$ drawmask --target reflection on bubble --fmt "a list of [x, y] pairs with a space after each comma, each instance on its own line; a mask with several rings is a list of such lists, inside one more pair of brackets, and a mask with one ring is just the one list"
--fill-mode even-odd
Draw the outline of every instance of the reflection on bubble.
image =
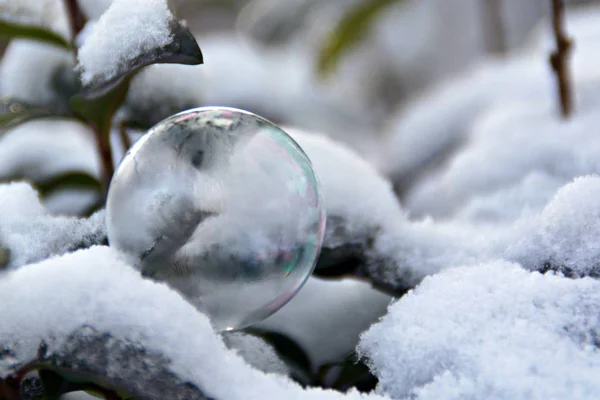
[[300, 148], [285, 132], [265, 119], [241, 110], [214, 107], [189, 110], [171, 117], [157, 124], [130, 149], [113, 177], [107, 201], [107, 223], [110, 245], [124, 252], [147, 276], [166, 281], [210, 317], [215, 328], [225, 330], [240, 328], [262, 320], [277, 310], [293, 297], [311, 273], [323, 241], [325, 213], [318, 183], [308, 158]]

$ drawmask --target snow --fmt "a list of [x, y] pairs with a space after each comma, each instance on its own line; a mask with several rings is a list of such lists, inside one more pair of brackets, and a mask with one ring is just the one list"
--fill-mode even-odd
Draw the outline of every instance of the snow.
[[[371, 259], [383, 258], [380, 262], [367, 266], [371, 276], [377, 280], [401, 287], [413, 287], [425, 277], [455, 266], [461, 266], [503, 259], [518, 262], [530, 270], [557, 270], [571, 276], [597, 276], [599, 272], [597, 262], [600, 252], [597, 239], [600, 234], [594, 222], [600, 213], [596, 201], [600, 185], [600, 178], [596, 176], [580, 177], [561, 187], [557, 192], [549, 190], [543, 195], [552, 199], [534, 211], [525, 207], [521, 215], [515, 219], [478, 222], [454, 220], [442, 221], [427, 219], [409, 222], [397, 221], [395, 229], [382, 232], [374, 242]], [[539, 203], [539, 192], [532, 197]], [[495, 198], [491, 205], [501, 204]], [[509, 209], [511, 204], [504, 203]]]
[[350, 279], [334, 280], [328, 280], [312, 277], [288, 304], [261, 323], [257, 324], [257, 328], [282, 333], [298, 343], [307, 354], [314, 370], [327, 363], [338, 361], [354, 350], [358, 342], [359, 335], [384, 314], [387, 307], [391, 300], [390, 297], [372, 288], [368, 283]]
[[584, 176], [576, 179], [571, 183], [560, 189], [551, 203], [543, 210], [538, 218], [535, 231], [531, 235], [527, 235], [507, 249], [506, 258], [516, 261], [532, 269], [539, 269], [545, 266], [557, 268], [562, 272], [570, 276], [600, 276], [600, 269], [598, 262], [600, 255], [600, 227], [596, 222], [600, 220], [600, 207], [598, 200], [600, 193], [600, 178], [596, 176]]
[[91, 131], [84, 125], [74, 120], [62, 119], [39, 119], [19, 125], [5, 133], [0, 139], [0, 178], [23, 177], [37, 181], [50, 178], [58, 174], [70, 171], [79, 171], [87, 173], [93, 176], [99, 176], [99, 162], [97, 158]]
[[371, 165], [346, 145], [332, 140], [322, 135], [308, 132], [291, 127], [282, 128], [299, 144], [309, 157], [317, 176], [320, 181], [327, 210], [328, 220], [324, 246], [329, 249], [349, 244], [365, 247], [371, 238], [381, 229], [386, 229], [389, 224], [391, 216], [402, 216], [402, 210], [392, 190], [390, 182], [379, 174]]
[[63, 1], [59, 0], [0, 0], [0, 18], [3, 20], [24, 25], [39, 26], [50, 30], [66, 38], [70, 38], [70, 34], [67, 16]]
[[224, 332], [222, 335], [223, 340], [227, 347], [237, 352], [248, 364], [261, 371], [269, 373], [275, 373], [287, 375], [289, 373], [289, 369], [283, 361], [279, 357], [273, 347], [262, 339], [256, 336], [239, 332]]
[[388, 314], [361, 337], [360, 352], [367, 357], [374, 372], [379, 378], [378, 392], [394, 398], [435, 399], [483, 398], [504, 399], [559, 399], [564, 398], [595, 399], [600, 391], [600, 356], [597, 339], [600, 322], [597, 310], [600, 306], [600, 282], [588, 278], [575, 280], [549, 274], [530, 273], [511, 263], [496, 262], [485, 265], [453, 269], [429, 278], [390, 307]]
[[[28, 179], [38, 183], [71, 172], [82, 172], [98, 178], [100, 174], [100, 165], [91, 131], [80, 123], [73, 120], [61, 119], [39, 119], [19, 125], [9, 130], [0, 137], [0, 180]], [[69, 188], [59, 190], [49, 195], [45, 200], [50, 211], [57, 213], [76, 214], [85, 210], [97, 201], [97, 193], [89, 190], [73, 189]]]
[[57, 94], [52, 82], [55, 74], [60, 68], [71, 69], [74, 65], [73, 56], [68, 50], [36, 41], [21, 39], [14, 39], [8, 44], [0, 65], [0, 90], [3, 96], [10, 96], [22, 101], [37, 105], [49, 105], [57, 101]]
[[[377, 395], [362, 395], [355, 391], [347, 394], [319, 389], [304, 389], [281, 375], [267, 374], [252, 368], [234, 352], [228, 351], [219, 336], [214, 333], [207, 318], [165, 285], [141, 278], [138, 272], [123, 262], [121, 256], [108, 247], [93, 247], [22, 268], [0, 278], [0, 301], [5, 307], [0, 333], [3, 344], [16, 350], [14, 356], [0, 361], [0, 375], [10, 371], [10, 361], [33, 359], [42, 340], [46, 339], [50, 351], [63, 345], [71, 333], [87, 325], [99, 332], [110, 333], [113, 337], [138, 343], [148, 351], [164, 355], [168, 368], [182, 380], [198, 386], [210, 397], [229, 400], [244, 399], [386, 399]], [[110, 373], [117, 374], [119, 365], [115, 365]]]
[[166, 0], [114, 0], [108, 9], [93, 27], [87, 39], [78, 52], [79, 68], [81, 72], [81, 77], [84, 84], [89, 84], [95, 79], [101, 78], [107, 80], [115, 77], [124, 70], [137, 58], [154, 50], [165, 46], [172, 42], [173, 38], [169, 25], [174, 18], [168, 8]]
[[[556, 95], [554, 77], [547, 61], [552, 42], [546, 23], [532, 38], [530, 47], [504, 58], [483, 60], [454, 78], [435, 86], [419, 97], [393, 114], [387, 122], [385, 146], [389, 151], [382, 169], [391, 176], [403, 193], [416, 181], [415, 177], [419, 175], [431, 178], [431, 171], [441, 171], [452, 160], [452, 156], [474, 137], [485, 136], [488, 128], [477, 126], [480, 118], [492, 118], [500, 120], [504, 111], [513, 116], [515, 111], [507, 111], [524, 105], [527, 109], [537, 107], [553, 117], [557, 115], [555, 100]], [[598, 14], [598, 8], [585, 8], [567, 13], [568, 19], [566, 24], [570, 35], [578, 40], [573, 59], [573, 72], [577, 104], [588, 101], [579, 94], [588, 90], [589, 84], [600, 80], [599, 72], [593, 66], [598, 63], [597, 40], [600, 35], [598, 25], [593, 23]], [[427, 213], [438, 216], [447, 216], [436, 209], [429, 210], [430, 204], [422, 204], [415, 209], [415, 213]]]
[[[487, 195], [520, 182], [530, 174], [541, 173], [565, 183], [577, 176], [600, 172], [596, 161], [600, 147], [598, 139], [589, 128], [598, 121], [598, 114], [594, 107], [597, 101], [591, 94], [600, 85], [600, 79], [578, 87], [580, 99], [577, 118], [563, 123], [557, 116], [554, 110], [553, 98], [541, 99], [533, 103], [513, 101], [510, 105], [494, 108], [482, 117], [475, 126], [477, 132], [464, 147], [453, 156], [445, 169], [418, 182], [407, 195], [404, 204], [414, 215], [426, 214], [436, 217], [450, 217], [463, 204], [479, 195]], [[533, 147], [531, 134], [537, 136]]]
[[22, 182], [0, 184], [0, 242], [10, 250], [9, 268], [18, 268], [28, 263], [40, 261], [54, 255], [73, 251], [77, 248], [88, 246], [100, 242], [106, 237], [104, 217], [104, 212], [99, 212], [86, 219], [50, 215], [41, 203], [37, 193], [29, 184]]

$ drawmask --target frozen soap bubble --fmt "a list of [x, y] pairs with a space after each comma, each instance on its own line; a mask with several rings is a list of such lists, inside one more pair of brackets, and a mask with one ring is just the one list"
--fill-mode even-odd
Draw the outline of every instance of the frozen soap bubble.
[[238, 329], [260, 321], [275, 312], [294, 296], [312, 272], [322, 243], [325, 225], [325, 213], [319, 185], [307, 156], [287, 134], [269, 121], [248, 112], [228, 108], [212, 107], [189, 110], [170, 117], [156, 125], [133, 146], [122, 161], [111, 182], [107, 203], [107, 226], [110, 245], [125, 253], [145, 275], [167, 282], [210, 318], [215, 328], [222, 330]]

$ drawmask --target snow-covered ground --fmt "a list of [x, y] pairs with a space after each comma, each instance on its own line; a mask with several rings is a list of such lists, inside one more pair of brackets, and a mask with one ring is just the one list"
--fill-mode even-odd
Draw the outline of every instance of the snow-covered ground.
[[[0, 302], [3, 306], [0, 343], [11, 357], [0, 355], [0, 377], [39, 356], [40, 342], [46, 343], [49, 356], [71, 354], [74, 339], [110, 335], [109, 355], [141, 348], [160, 359], [153, 374], [167, 370], [208, 396], [221, 399], [596, 399], [600, 397], [600, 166], [600, 85], [599, 8], [570, 13], [568, 27], [576, 41], [573, 64], [577, 111], [570, 121], [559, 120], [553, 78], [547, 63], [549, 35], [539, 32], [526, 50], [503, 59], [485, 59], [453, 80], [432, 88], [378, 125], [361, 111], [361, 84], [324, 88], [309, 78], [310, 64], [302, 64], [290, 48], [265, 52], [233, 35], [216, 35], [200, 41], [207, 64], [201, 67], [155, 66], [145, 69], [133, 80], [127, 103], [119, 115], [170, 114], [160, 99], [174, 98], [180, 107], [207, 104], [243, 106], [275, 116], [306, 151], [320, 180], [329, 217], [323, 255], [338, 263], [350, 247], [361, 274], [368, 274], [376, 287], [413, 290], [396, 300], [361, 281], [311, 279], [289, 304], [258, 327], [286, 334], [305, 348], [314, 369], [358, 349], [380, 382], [375, 394], [341, 393], [300, 387], [285, 376], [287, 370], [272, 348], [256, 338], [236, 335], [224, 339], [213, 331], [207, 319], [168, 286], [143, 277], [112, 248], [99, 245], [107, 239], [102, 211], [87, 219], [54, 215], [66, 197], [44, 204], [28, 183], [0, 184], [0, 246], [9, 249], [9, 266], [0, 272]], [[0, 135], [0, 177], [17, 176], [32, 180], [75, 169], [98, 177], [99, 167], [90, 132], [78, 122], [57, 119], [32, 121]], [[20, 41], [11, 43], [0, 69], [0, 87], [6, 95], [22, 95], [24, 100], [54, 101], [52, 87], [46, 85], [54, 65], [71, 65], [75, 62], [61, 50]], [[39, 63], [39, 74], [25, 60], [47, 54], [48, 63]], [[121, 365], [102, 371], [118, 386]], [[40, 84], [14, 78], [20, 70]], [[341, 93], [357, 95], [345, 104]], [[90, 67], [97, 60], [79, 59]], [[150, 93], [162, 93], [157, 101]]]

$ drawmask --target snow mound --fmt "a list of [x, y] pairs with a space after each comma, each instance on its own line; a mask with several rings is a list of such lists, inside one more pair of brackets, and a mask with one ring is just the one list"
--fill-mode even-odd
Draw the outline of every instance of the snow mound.
[[392, 220], [396, 224], [404, 224], [403, 213], [389, 181], [383, 177], [366, 161], [347, 146], [321, 135], [307, 132], [294, 128], [283, 127], [285, 131], [301, 146], [310, 159], [316, 174], [321, 184], [324, 201], [327, 211], [327, 222], [324, 243], [317, 268], [326, 268], [342, 264], [352, 259], [362, 262], [376, 237], [385, 231], [396, 228], [389, 225]]
[[174, 18], [169, 9], [166, 0], [114, 0], [92, 29], [84, 44], [78, 51], [79, 67], [84, 84], [91, 83], [97, 76], [108, 80], [112, 78], [127, 65], [138, 57], [155, 49], [163, 47], [172, 42], [173, 38], [169, 25]]
[[[376, 395], [362, 395], [356, 392], [346, 394], [320, 389], [304, 389], [283, 376], [263, 373], [250, 367], [242, 358], [227, 349], [218, 335], [213, 332], [208, 319], [166, 285], [143, 279], [137, 271], [123, 262], [121, 256], [108, 247], [95, 247], [25, 267], [0, 277], [0, 301], [4, 306], [3, 323], [0, 327], [0, 341], [12, 351], [11, 357], [0, 359], [0, 376], [12, 371], [14, 360], [35, 359], [42, 340], [46, 343], [46, 354], [70, 341], [69, 335], [82, 329], [109, 334], [113, 339], [107, 342], [108, 350], [114, 350], [111, 343], [127, 341], [144, 350], [146, 354], [158, 353], [161, 361], [182, 381], [198, 387], [209, 397], [234, 400], [239, 399], [385, 399]], [[111, 379], [122, 374], [128, 375], [127, 363], [120, 365], [115, 363], [110, 368]]]
[[103, 242], [106, 237], [105, 225], [103, 212], [99, 212], [87, 219], [81, 219], [72, 217], [50, 216], [40, 202], [37, 192], [28, 183], [16, 182], [18, 183], [0, 184], [0, 242], [10, 250], [8, 268], [16, 268], [32, 262], [36, 262], [58, 254], [62, 254]]
[[235, 351], [249, 364], [259, 370], [269, 373], [275, 373], [287, 375], [289, 373], [289, 369], [285, 363], [281, 360], [273, 347], [262, 339], [256, 336], [239, 332], [222, 332], [223, 340], [227, 347]]
[[551, 203], [547, 205], [538, 218], [537, 227], [532, 235], [527, 235], [508, 249], [506, 255], [507, 259], [514, 260], [531, 269], [555, 269], [571, 277], [588, 276], [600, 277], [600, 223], [600, 204], [598, 200], [600, 196], [600, 178], [596, 176], [587, 176], [576, 179], [571, 183], [560, 189]]
[[379, 378], [378, 391], [394, 398], [437, 399], [491, 398], [496, 399], [557, 399], [564, 398], [595, 399], [600, 391], [600, 356], [598, 338], [600, 330], [600, 282], [588, 278], [573, 280], [549, 274], [530, 273], [513, 264], [497, 262], [491, 264], [449, 270], [429, 278], [390, 307], [388, 314], [361, 337], [360, 352], [367, 357], [374, 372]]

